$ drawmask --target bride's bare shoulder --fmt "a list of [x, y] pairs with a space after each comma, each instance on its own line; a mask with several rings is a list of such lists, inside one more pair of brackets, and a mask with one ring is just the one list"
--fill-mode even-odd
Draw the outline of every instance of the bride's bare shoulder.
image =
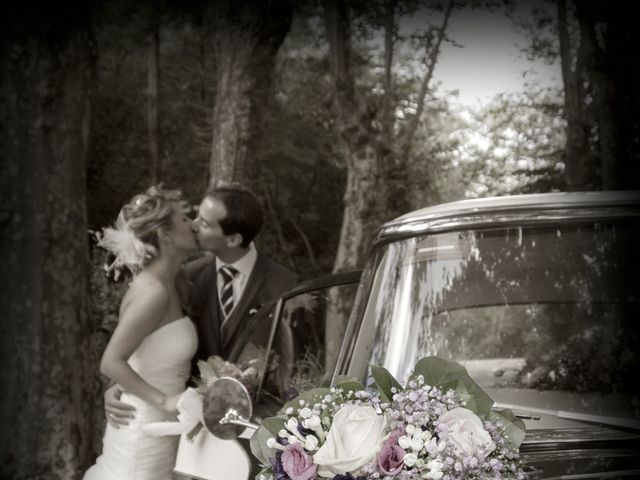
[[141, 272], [130, 283], [122, 302], [121, 310], [133, 303], [146, 303], [163, 304], [168, 302], [169, 296], [165, 287], [162, 282], [152, 275]]

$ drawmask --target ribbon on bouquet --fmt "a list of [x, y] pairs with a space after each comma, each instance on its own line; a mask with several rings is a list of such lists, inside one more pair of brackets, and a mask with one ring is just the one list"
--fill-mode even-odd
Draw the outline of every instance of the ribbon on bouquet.
[[202, 401], [200, 396], [194, 388], [187, 388], [180, 397], [177, 403], [177, 407], [178, 413], [176, 422], [155, 422], [147, 424], [142, 427], [144, 432], [151, 436], [155, 436], [178, 435], [189, 432], [199, 423], [204, 423], [202, 408]]

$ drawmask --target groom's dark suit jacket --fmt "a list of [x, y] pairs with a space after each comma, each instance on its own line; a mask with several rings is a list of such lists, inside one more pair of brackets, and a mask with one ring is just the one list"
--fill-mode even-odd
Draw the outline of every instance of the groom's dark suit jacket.
[[[229, 353], [233, 336], [238, 333], [262, 305], [275, 298], [296, 285], [297, 275], [273, 261], [258, 251], [256, 262], [239, 300], [226, 323], [221, 327], [224, 318], [218, 298], [217, 277], [215, 257], [210, 255], [206, 261], [198, 260], [193, 263], [197, 266], [191, 269], [187, 265], [187, 275], [192, 285], [191, 310], [190, 314], [197, 328], [199, 345], [195, 360], [205, 359], [212, 355], [218, 355], [225, 359]], [[261, 344], [266, 346], [270, 325], [256, 325], [252, 338], [258, 337]]]

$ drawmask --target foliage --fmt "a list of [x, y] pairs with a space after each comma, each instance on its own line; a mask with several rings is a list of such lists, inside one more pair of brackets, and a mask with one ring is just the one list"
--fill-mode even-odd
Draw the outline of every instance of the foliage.
[[531, 85], [527, 92], [512, 94], [501, 94], [471, 118], [466, 134], [468, 141], [459, 161], [470, 167], [467, 174], [471, 188], [466, 194], [470, 197], [553, 191], [561, 190], [564, 185], [562, 175], [563, 171], [564, 123], [562, 116], [561, 94], [551, 89]]

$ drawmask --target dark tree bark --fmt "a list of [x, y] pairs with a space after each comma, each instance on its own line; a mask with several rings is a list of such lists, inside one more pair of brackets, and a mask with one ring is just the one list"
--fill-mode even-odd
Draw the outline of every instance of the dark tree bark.
[[150, 5], [151, 13], [151, 23], [148, 36], [149, 40], [148, 73], [147, 110], [148, 136], [150, 160], [149, 167], [151, 183], [155, 184], [160, 180], [161, 176], [160, 140], [159, 131], [158, 102], [159, 76], [160, 30], [159, 17], [159, 13], [156, 5]]
[[210, 186], [222, 182], [240, 181], [249, 184], [253, 183], [251, 163], [259, 152], [266, 112], [272, 92], [272, 75], [278, 50], [290, 29], [293, 6], [288, 0], [277, 0], [266, 2], [255, 0], [240, 2], [232, 0], [221, 0], [211, 5], [210, 10], [214, 34], [214, 51], [216, 62], [216, 97], [213, 118], [213, 134], [210, 161]]
[[352, 71], [351, 58], [351, 30], [349, 9], [345, 0], [328, 0], [323, 2], [326, 34], [329, 40], [331, 72], [333, 77], [332, 106], [335, 117], [335, 127], [338, 138], [338, 152], [347, 167], [347, 181], [344, 197], [344, 213], [338, 248], [334, 265], [334, 272], [351, 270], [360, 267], [367, 252], [375, 229], [380, 221], [379, 213], [381, 205], [385, 205], [384, 192], [377, 188], [380, 177], [378, 162], [380, 148], [381, 124], [378, 118], [379, 112], [356, 89]]
[[573, 41], [569, 31], [567, 4], [565, 0], [557, 0], [561, 62], [564, 90], [564, 113], [567, 124], [566, 131], [566, 143], [564, 156], [566, 185], [568, 190], [586, 190], [592, 187], [589, 179], [590, 175], [590, 151], [588, 143], [589, 131], [585, 101], [586, 93], [584, 73], [584, 45]]
[[623, 6], [606, 4], [599, 2], [584, 2], [577, 6], [581, 29], [585, 31], [584, 39], [589, 70], [594, 87], [594, 105], [598, 130], [598, 141], [601, 158], [600, 167], [602, 189], [631, 189], [639, 187], [640, 161], [640, 63], [635, 46], [640, 45], [640, 36], [631, 11]]
[[[640, 35], [633, 21], [633, 15], [629, 9], [618, 5], [592, 1], [579, 1], [568, 3], [564, 0], [558, 0], [558, 19], [565, 98], [565, 118], [567, 122], [567, 138], [565, 150], [565, 178], [568, 190], [605, 189], [630, 189], [639, 187], [640, 161], [640, 62], [634, 48], [640, 43]], [[572, 34], [569, 27], [572, 23], [577, 31]]]
[[[379, 219], [380, 206], [385, 204], [384, 190], [378, 187], [380, 176], [379, 160], [380, 146], [377, 142], [381, 132], [381, 125], [377, 118], [378, 112], [356, 89], [351, 66], [351, 26], [350, 13], [346, 0], [325, 0], [323, 4], [325, 20], [325, 30], [329, 43], [330, 68], [333, 79], [332, 108], [335, 118], [335, 128], [338, 139], [337, 151], [347, 168], [347, 182], [344, 195], [344, 212], [338, 247], [334, 263], [334, 272], [347, 271], [358, 268], [363, 262]], [[332, 289], [329, 295], [330, 312], [327, 316], [325, 328], [326, 360], [334, 358], [344, 335], [348, 313], [344, 307], [349, 301], [341, 296], [341, 290]]]
[[66, 2], [37, 5], [24, 1], [3, 9], [1, 58], [2, 76], [0, 87], [1, 210], [0, 221], [3, 267], [0, 271], [2, 324], [0, 335], [0, 382], [3, 392], [0, 398], [1, 425], [0, 450], [1, 479], [77, 479], [93, 458], [93, 415], [101, 395], [95, 350], [91, 345], [92, 330], [87, 313], [87, 244], [85, 196], [85, 157], [89, 123], [89, 95], [93, 72], [93, 42], [86, 5]]

